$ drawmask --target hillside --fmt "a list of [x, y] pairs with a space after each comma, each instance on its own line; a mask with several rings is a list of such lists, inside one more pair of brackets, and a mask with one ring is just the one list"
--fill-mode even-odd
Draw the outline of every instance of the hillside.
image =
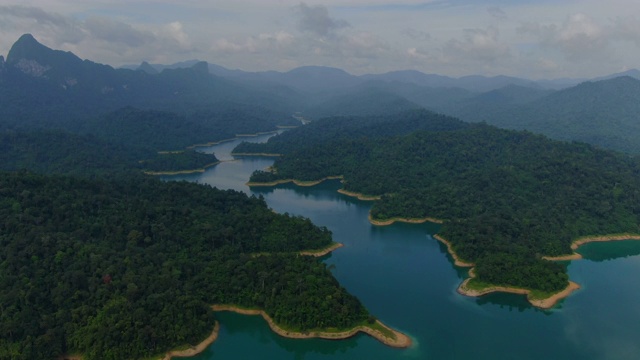
[[209, 74], [208, 65], [202, 61], [189, 68], [166, 69], [157, 74], [124, 69], [117, 69], [87, 60], [82, 60], [72, 53], [51, 49], [39, 43], [30, 34], [21, 36], [10, 50], [0, 75], [0, 129], [56, 128], [73, 131], [88, 118], [129, 106], [145, 109], [168, 110], [184, 115], [199, 111], [226, 109], [230, 106], [265, 110], [272, 113], [278, 113], [284, 126], [292, 122], [288, 115], [292, 113], [292, 100], [276, 93], [253, 88]]
[[456, 113], [463, 119], [469, 121], [483, 121], [503, 128], [524, 129], [534, 132], [544, 134], [554, 139], [585, 142], [601, 147], [636, 154], [640, 153], [640, 119], [640, 80], [627, 76], [592, 82], [586, 82], [574, 87], [555, 92], [532, 101], [514, 106], [493, 106], [489, 103], [480, 101]]
[[[308, 219], [276, 214], [268, 208], [263, 200], [232, 191], [223, 191], [196, 184], [133, 178], [118, 181], [82, 180], [66, 177], [46, 177], [25, 173], [0, 173], [0, 245], [3, 250], [0, 256], [0, 359], [54, 359], [70, 353], [81, 353], [84, 359], [111, 360], [149, 358], [186, 344], [197, 344], [211, 332], [215, 319], [209, 305], [219, 303], [262, 308], [280, 325], [299, 330], [333, 327], [344, 329], [364, 322], [369, 315], [358, 300], [341, 288], [325, 265], [314, 258], [295, 255], [297, 251], [321, 248], [332, 242], [329, 230], [314, 226]], [[255, 253], [272, 254], [255, 257]]]
[[[284, 155], [276, 159], [272, 173], [257, 171], [251, 178], [252, 182], [270, 182], [282, 179], [317, 180], [342, 174], [345, 191], [381, 197], [371, 208], [371, 219], [381, 221], [397, 218], [419, 219], [429, 217], [445, 220], [439, 234], [451, 241], [455, 250], [464, 260], [475, 263], [479, 279], [493, 284], [530, 288], [547, 292], [556, 291], [566, 286], [567, 275], [560, 265], [540, 259], [542, 255], [559, 255], [571, 252], [570, 242], [581, 236], [639, 231], [640, 164], [624, 155], [597, 149], [588, 145], [557, 142], [532, 133], [503, 130], [487, 125], [460, 126], [447, 130], [418, 131], [404, 136], [384, 135], [384, 128], [396, 126], [390, 118], [388, 123], [381, 122], [370, 126], [382, 131], [375, 137], [358, 136], [334, 139], [330, 135], [315, 140], [307, 146], [286, 146], [264, 145], [265, 152], [280, 150]], [[289, 135], [294, 140], [304, 134], [301, 130]], [[442, 117], [442, 122], [450, 124], [451, 120]], [[496, 271], [500, 265], [507, 271]], [[253, 150], [260, 152], [257, 144]]]

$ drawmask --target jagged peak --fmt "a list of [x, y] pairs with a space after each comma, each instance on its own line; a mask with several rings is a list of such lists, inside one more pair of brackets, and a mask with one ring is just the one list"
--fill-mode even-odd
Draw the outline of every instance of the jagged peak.
[[143, 61], [139, 67], [137, 69], [138, 71], [142, 71], [149, 74], [153, 75], [158, 74], [158, 70], [151, 65], [146, 61]]
[[9, 52], [6, 60], [7, 64], [16, 64], [24, 60], [34, 61], [45, 67], [58, 65], [62, 63], [79, 63], [83, 61], [71, 52], [67, 52], [51, 49], [40, 43], [30, 34], [24, 34], [14, 43]]

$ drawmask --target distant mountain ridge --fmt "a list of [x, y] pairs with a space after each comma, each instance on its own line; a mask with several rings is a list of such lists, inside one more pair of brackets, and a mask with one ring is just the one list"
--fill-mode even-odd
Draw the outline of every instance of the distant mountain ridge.
[[[72, 130], [88, 118], [107, 113], [128, 106], [146, 109], [167, 110], [184, 114], [214, 108], [242, 105], [248, 109], [262, 107], [269, 113], [291, 114], [295, 108], [292, 104], [296, 96], [284, 96], [277, 92], [246, 86], [237, 82], [209, 74], [207, 62], [196, 62], [189, 68], [166, 69], [154, 75], [152, 66], [146, 66], [146, 71], [121, 69], [81, 59], [72, 53], [51, 49], [41, 44], [31, 34], [25, 34], [18, 39], [9, 52], [7, 60], [0, 63], [4, 70], [0, 73], [0, 128], [55, 128]], [[285, 115], [282, 124], [293, 121]]]
[[536, 81], [506, 76], [469, 76], [454, 78], [411, 70], [356, 76], [336, 68], [317, 66], [306, 66], [287, 71], [244, 72], [196, 60], [168, 65], [143, 63], [135, 69], [121, 69], [81, 59], [72, 53], [51, 49], [41, 44], [32, 35], [24, 34], [12, 47], [6, 59], [0, 57], [0, 129], [56, 128], [74, 132], [89, 118], [109, 113], [128, 106], [146, 110], [170, 111], [184, 116], [201, 112], [227, 117], [240, 109], [243, 117], [264, 114], [283, 117], [282, 124], [293, 121], [291, 114], [298, 113], [309, 119], [341, 115], [353, 116], [390, 114], [421, 107], [472, 122], [482, 121], [506, 128], [526, 129], [559, 139], [584, 141], [603, 147], [640, 154], [638, 115], [640, 94], [636, 89], [640, 71], [631, 70], [605, 77], [601, 80], [566, 87], [578, 79], [564, 79]]

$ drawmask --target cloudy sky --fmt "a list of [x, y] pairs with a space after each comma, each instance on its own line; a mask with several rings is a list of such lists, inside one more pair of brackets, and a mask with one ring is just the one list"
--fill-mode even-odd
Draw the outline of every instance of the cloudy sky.
[[458, 77], [471, 74], [519, 76], [534, 79], [570, 77], [594, 77], [640, 67], [640, 2], [636, 0], [329, 0], [322, 1], [264, 0], [0, 0], [0, 54], [5, 55], [21, 34], [30, 32], [42, 43], [53, 48], [71, 51], [82, 58], [117, 66], [145, 61], [167, 64], [193, 59], [203, 60], [230, 68], [250, 71], [267, 70], [286, 71], [302, 65], [320, 65], [342, 68], [353, 74], [380, 73], [394, 70], [409, 69]]

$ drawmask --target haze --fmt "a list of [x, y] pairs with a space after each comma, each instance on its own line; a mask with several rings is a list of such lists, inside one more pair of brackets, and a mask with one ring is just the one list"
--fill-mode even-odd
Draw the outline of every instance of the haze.
[[92, 1], [66, 0], [36, 0], [12, 1], [0, 0], [0, 54], [5, 55], [22, 33], [30, 33], [48, 47], [71, 51], [81, 57], [116, 67], [144, 61], [167, 64], [193, 59], [203, 60], [229, 68], [250, 71], [278, 70], [285, 71], [301, 66], [314, 65], [337, 67], [356, 75], [406, 69], [457, 77], [467, 75], [507, 75], [533, 79], [574, 78], [590, 78], [639, 67], [640, 51], [640, 4], [630, 0], [590, 0], [580, 1], [514, 0], [488, 1], [454, 0], [449, 1], [425, 0], [386, 1], [382, 0], [335, 0], [316, 2], [246, 0], [132, 1], [112, 0]]

